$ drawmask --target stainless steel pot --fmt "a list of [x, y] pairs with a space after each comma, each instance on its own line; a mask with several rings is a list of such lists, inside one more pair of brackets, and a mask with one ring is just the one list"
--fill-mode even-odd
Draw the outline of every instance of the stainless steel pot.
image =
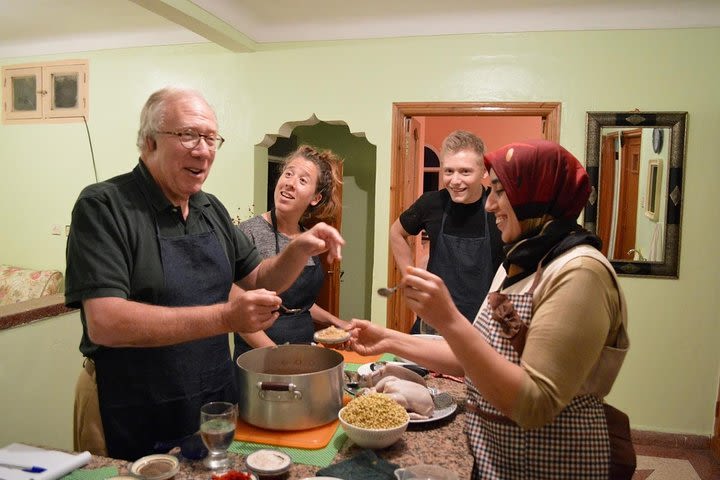
[[237, 369], [239, 392], [238, 408], [240, 417], [246, 422], [257, 427], [276, 430], [302, 430], [326, 424], [336, 419], [343, 402], [343, 393], [344, 381], [343, 377], [344, 363], [343, 356], [335, 350], [309, 345], [282, 345], [254, 349], [240, 355], [237, 360]]

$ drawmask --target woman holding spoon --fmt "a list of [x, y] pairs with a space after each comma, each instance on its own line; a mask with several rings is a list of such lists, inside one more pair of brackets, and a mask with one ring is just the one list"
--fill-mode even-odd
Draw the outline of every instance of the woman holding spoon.
[[441, 277], [412, 265], [406, 269], [400, 291], [411, 308], [442, 335], [444, 340], [430, 340], [388, 329], [364, 320], [353, 320], [351, 348], [362, 355], [394, 353], [441, 373], [464, 377], [467, 385], [466, 431], [474, 459], [473, 480], [521, 478], [586, 479], [630, 479], [636, 466], [627, 416], [603, 402], [617, 376], [629, 346], [626, 304], [614, 269], [599, 249], [601, 240], [576, 222], [590, 195], [588, 174], [572, 154], [556, 143], [541, 139], [511, 144], [483, 156], [493, 185], [484, 208], [494, 214], [507, 254], [472, 325], [455, 305], [448, 289]]
[[[239, 227], [255, 245], [259, 253], [265, 258], [277, 255], [298, 235], [318, 222], [330, 220], [337, 215], [340, 205], [340, 187], [342, 180], [339, 167], [342, 160], [329, 150], [320, 151], [310, 146], [302, 145], [283, 160], [282, 170], [274, 191], [274, 206], [268, 211], [240, 223]], [[280, 316], [272, 326], [266, 330], [250, 334], [234, 333], [235, 348], [234, 353], [235, 360], [241, 354], [253, 348], [289, 343], [312, 343], [315, 330], [314, 322], [324, 325], [342, 327], [346, 323], [317, 305], [315, 301], [324, 281], [324, 270], [318, 256], [309, 259], [303, 271], [291, 287], [280, 294], [283, 302], [279, 310]]]

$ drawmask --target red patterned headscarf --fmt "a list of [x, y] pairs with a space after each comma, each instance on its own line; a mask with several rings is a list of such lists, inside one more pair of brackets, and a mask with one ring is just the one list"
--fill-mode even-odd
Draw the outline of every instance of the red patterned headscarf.
[[522, 220], [541, 217], [547, 215], [556, 219], [576, 219], [586, 204], [590, 194], [589, 178], [584, 168], [573, 155], [557, 143], [545, 140], [531, 140], [523, 142], [512, 143], [485, 155], [484, 159], [486, 167], [494, 170], [504, 189], [518, 219]]
[[591, 191], [587, 172], [573, 155], [557, 143], [545, 140], [530, 140], [510, 144], [485, 155], [484, 160], [486, 168], [495, 172], [521, 225], [521, 237], [512, 244], [506, 246], [506, 257], [504, 264], [509, 276], [505, 286], [533, 273], [542, 259], [544, 265], [577, 244], [589, 244], [599, 248], [600, 240], [575, 222], [587, 202]]

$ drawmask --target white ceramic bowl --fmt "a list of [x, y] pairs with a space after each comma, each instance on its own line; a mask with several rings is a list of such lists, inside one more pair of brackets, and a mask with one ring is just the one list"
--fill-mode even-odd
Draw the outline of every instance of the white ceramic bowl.
[[339, 421], [348, 437], [357, 445], [364, 448], [375, 449], [379, 449], [387, 447], [393, 444], [400, 439], [407, 428], [409, 423], [409, 415], [404, 423], [400, 426], [387, 429], [369, 429], [355, 426], [348, 423], [343, 419], [343, 413], [345, 409], [344, 406], [338, 414]]
[[284, 474], [289, 471], [292, 465], [291, 457], [287, 454], [281, 451], [273, 449], [261, 449], [251, 453], [246, 457], [245, 462], [248, 469], [260, 479], [266, 477], [279, 478]]
[[135, 461], [130, 468], [131, 473], [147, 480], [165, 480], [173, 478], [179, 472], [179, 460], [174, 455], [159, 454], [142, 457]]
[[336, 327], [332, 326], [322, 330], [316, 331], [313, 338], [316, 343], [328, 345], [337, 345], [348, 341], [351, 336], [350, 332], [344, 331]]

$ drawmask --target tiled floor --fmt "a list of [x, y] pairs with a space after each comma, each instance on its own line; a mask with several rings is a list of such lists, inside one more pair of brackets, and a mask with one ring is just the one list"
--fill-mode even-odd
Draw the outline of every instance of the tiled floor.
[[632, 480], [720, 480], [720, 461], [713, 456], [708, 448], [683, 448], [668, 446], [661, 446], [639, 445], [635, 444], [635, 448], [637, 456], [637, 468]]

